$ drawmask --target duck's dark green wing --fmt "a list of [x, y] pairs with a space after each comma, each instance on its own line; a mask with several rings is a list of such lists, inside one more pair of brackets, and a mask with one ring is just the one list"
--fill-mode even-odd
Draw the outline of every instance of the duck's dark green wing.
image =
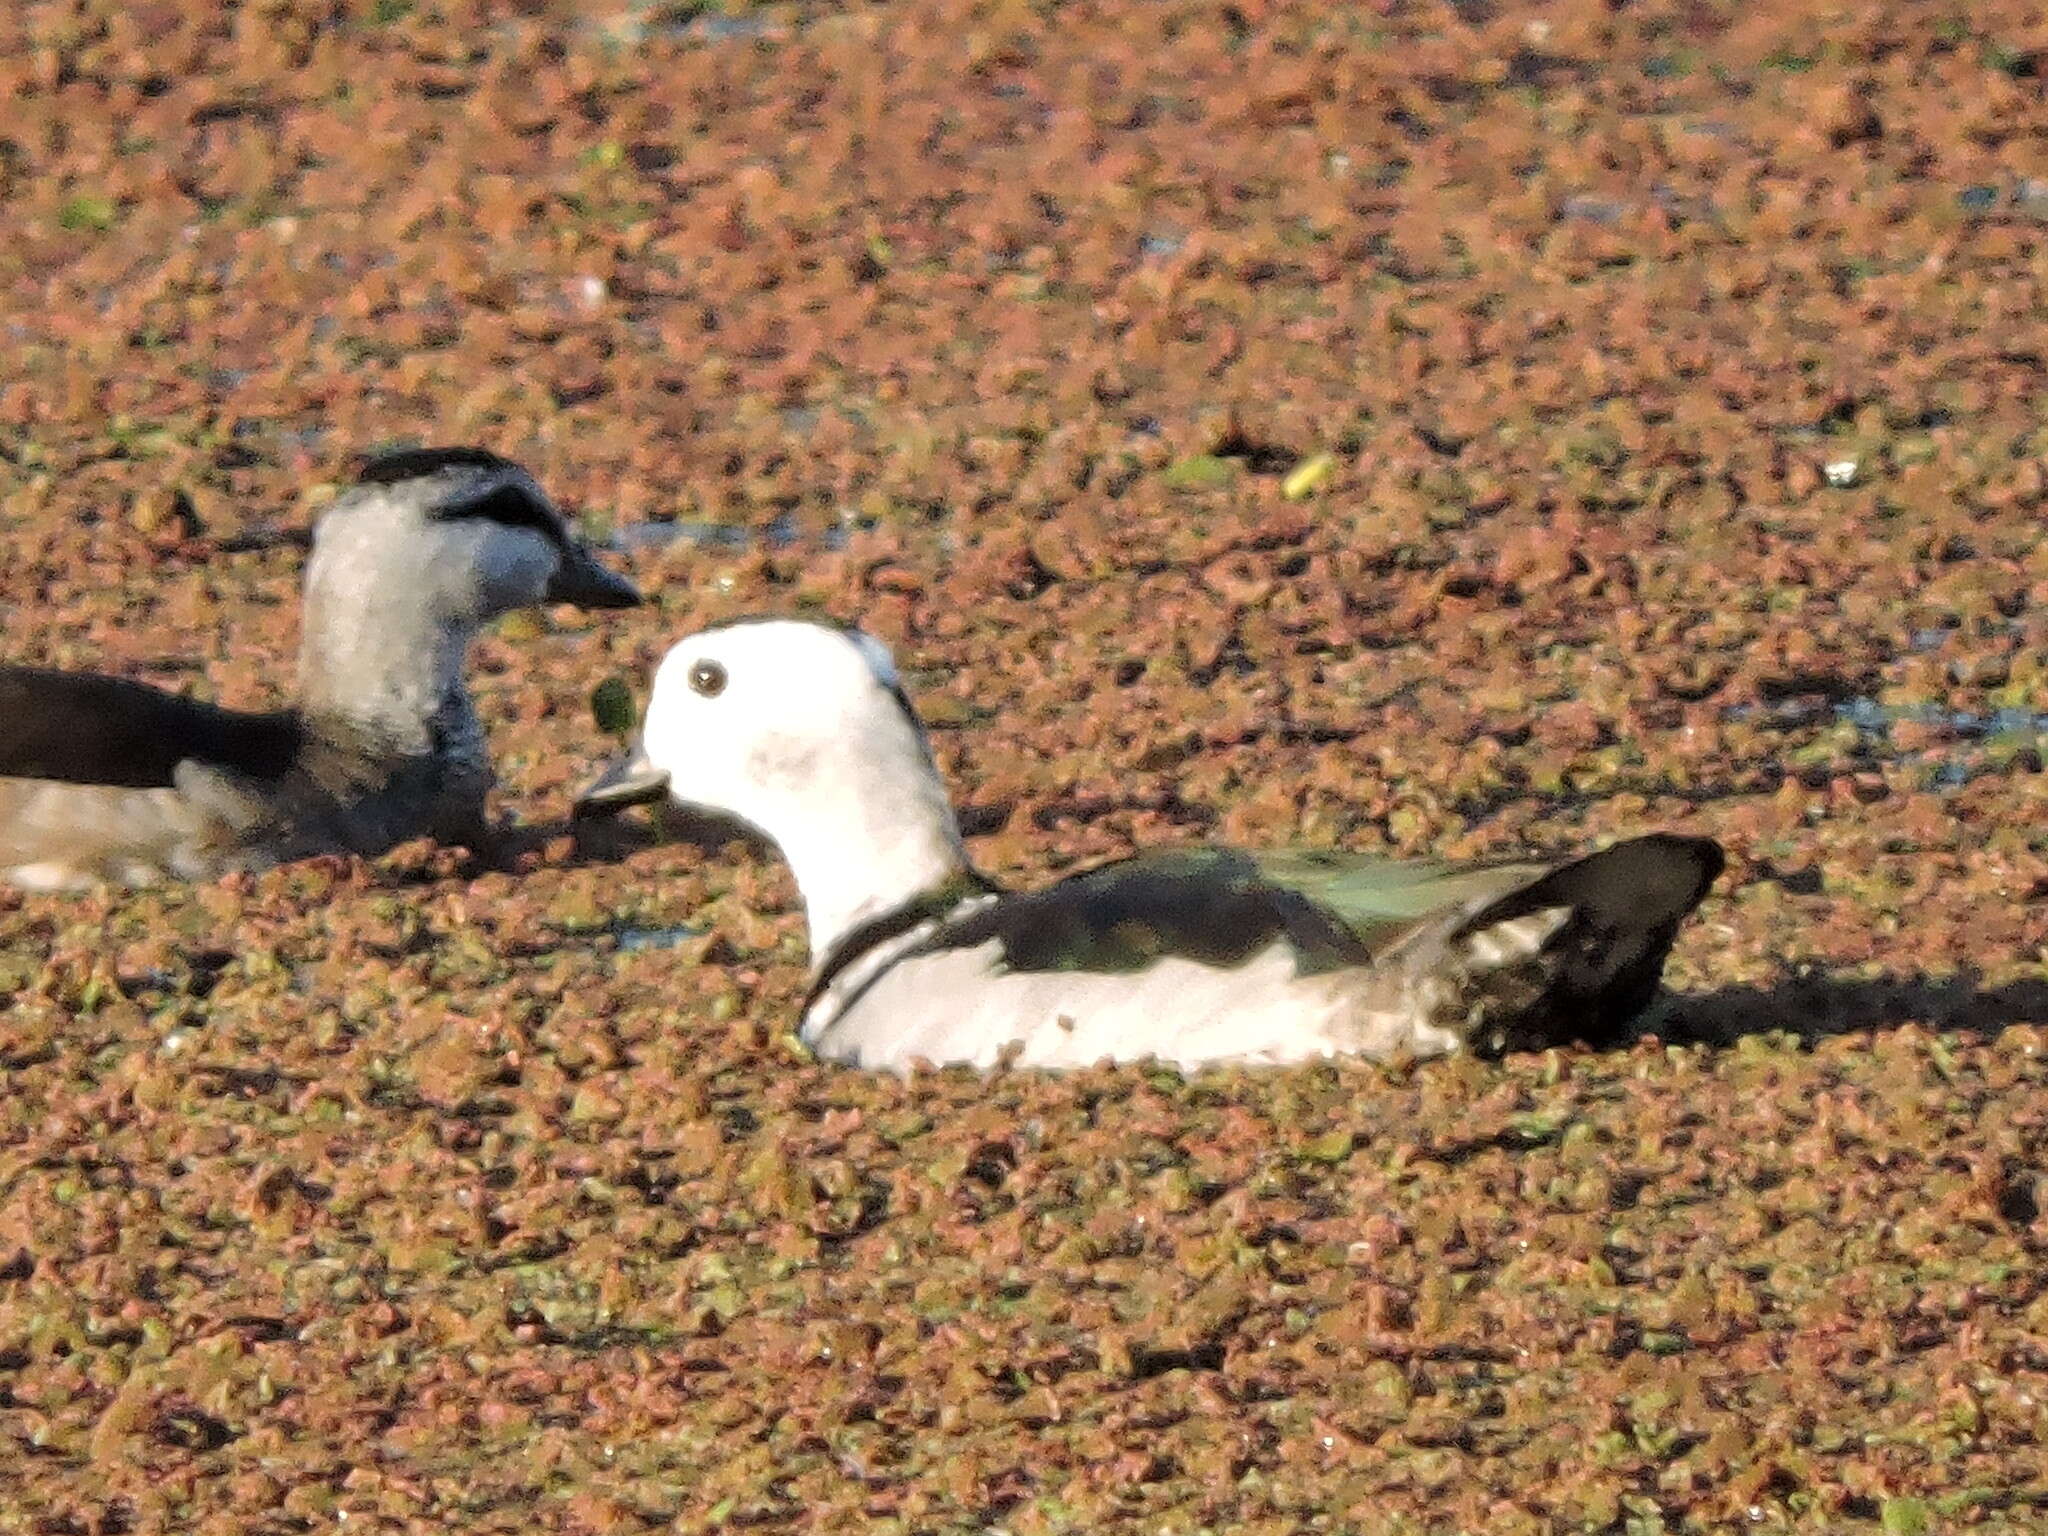
[[1241, 964], [1282, 938], [1294, 946], [1304, 972], [1368, 962], [1372, 953], [1354, 930], [1307, 898], [1264, 876], [1252, 856], [1226, 848], [1198, 848], [1144, 853], [1074, 875], [1036, 891], [1005, 892], [991, 902], [945, 924], [922, 949], [970, 948], [995, 940], [1002, 944], [1002, 964], [1017, 971], [1136, 972], [1169, 955], [1224, 967]]
[[1461, 931], [1469, 932], [1545, 908], [1568, 908], [1599, 928], [1658, 927], [1677, 923], [1698, 904], [1726, 862], [1720, 847], [1710, 839], [1659, 833], [1633, 838], [1594, 853], [1561, 860], [1515, 860], [1458, 864], [1428, 861], [1379, 861], [1331, 851], [1289, 851], [1251, 854], [1263, 879], [1295, 892], [1366, 936], [1384, 933], [1389, 925], [1418, 923], [1454, 913], [1468, 914]]
[[1007, 968], [1028, 971], [1135, 972], [1168, 955], [1225, 967], [1244, 963], [1280, 940], [1292, 946], [1303, 975], [1370, 963], [1417, 927], [1508, 893], [1549, 871], [1550, 864], [1475, 866], [1377, 862], [1343, 854], [1254, 852], [1220, 847], [1152, 851], [1101, 866], [1033, 892], [1006, 892], [995, 901], [944, 926], [927, 948], [968, 947], [999, 939]]
[[1256, 852], [1212, 847], [1147, 853], [1090, 870], [1034, 892], [1008, 892], [948, 922], [917, 948], [923, 953], [999, 942], [1002, 965], [1011, 970], [1134, 973], [1169, 955], [1221, 967], [1241, 966], [1280, 941], [1292, 947], [1301, 975], [1376, 964], [1412, 940], [1436, 960], [1405, 950], [1414, 962], [1503, 972], [1542, 953], [1543, 1003], [1525, 1016], [1532, 1026], [1578, 1028], [1587, 1039], [1640, 1009], [1654, 990], [1679, 923], [1697, 906], [1724, 864], [1720, 847], [1706, 839], [1653, 833], [1571, 860], [1459, 864], [1381, 861], [1329, 852]]
[[1451, 912], [1473, 910], [1534, 881], [1556, 868], [1556, 861], [1461, 863], [1427, 860], [1393, 861], [1331, 850], [1272, 850], [1246, 854], [1264, 880], [1315, 904], [1369, 943], [1382, 944], [1415, 925]]

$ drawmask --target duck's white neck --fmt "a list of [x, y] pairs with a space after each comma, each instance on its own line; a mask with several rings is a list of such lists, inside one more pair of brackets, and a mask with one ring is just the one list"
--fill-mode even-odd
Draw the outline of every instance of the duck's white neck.
[[923, 744], [904, 727], [907, 749], [875, 757], [855, 753], [833, 771], [781, 789], [765, 784], [776, 805], [756, 822], [773, 837], [790, 865], [805, 904], [812, 967], [814, 971], [855, 927], [972, 874], [950, 801]]
[[338, 722], [371, 734], [391, 749], [409, 754], [448, 750], [475, 734], [475, 713], [462, 679], [475, 626], [451, 622], [431, 612], [405, 589], [380, 594], [351, 581], [343, 591], [309, 584], [300, 655], [300, 705], [310, 720]]

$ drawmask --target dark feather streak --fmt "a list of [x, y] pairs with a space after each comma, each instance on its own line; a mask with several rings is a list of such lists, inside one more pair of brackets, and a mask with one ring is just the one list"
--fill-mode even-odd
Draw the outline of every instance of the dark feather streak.
[[436, 521], [483, 519], [508, 527], [528, 529], [539, 533], [558, 547], [566, 547], [566, 535], [558, 514], [523, 485], [509, 483], [498, 486], [482, 497], [470, 500], [456, 500], [437, 505], [430, 515]]
[[136, 788], [171, 787], [177, 763], [194, 758], [261, 779], [276, 779], [289, 770], [301, 748], [305, 736], [297, 712], [251, 713], [232, 711], [126, 679], [25, 667], [0, 667], [0, 776], [51, 780], [83, 785]]
[[846, 969], [878, 946], [933, 918], [941, 917], [971, 895], [1000, 893], [1001, 887], [979, 872], [969, 869], [958, 879], [861, 923], [842, 936], [823, 958], [804, 1003], [805, 1012]]
[[1251, 858], [1222, 848], [1146, 853], [1076, 875], [1038, 891], [1013, 893], [942, 927], [919, 950], [927, 953], [1000, 941], [1005, 967], [1017, 971], [1137, 972], [1170, 955], [1224, 968], [1240, 965], [1281, 939], [1293, 947], [1304, 975], [1372, 962], [1373, 952], [1356, 932], [1296, 891], [1263, 878]]
[[390, 485], [458, 468], [517, 469], [513, 462], [490, 450], [477, 447], [454, 446], [395, 450], [369, 458], [357, 476], [359, 483], [369, 485]]

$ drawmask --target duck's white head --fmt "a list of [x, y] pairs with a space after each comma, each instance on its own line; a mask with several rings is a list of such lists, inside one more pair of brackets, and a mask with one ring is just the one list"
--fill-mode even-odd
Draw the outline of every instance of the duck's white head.
[[944, 884], [966, 868], [954, 814], [888, 648], [863, 632], [796, 620], [745, 620], [694, 633], [673, 646], [657, 668], [637, 747], [589, 786], [577, 800], [580, 814], [598, 814], [662, 797], [744, 822], [775, 843], [790, 862], [806, 901], [814, 957], [824, 952], [851, 926]]

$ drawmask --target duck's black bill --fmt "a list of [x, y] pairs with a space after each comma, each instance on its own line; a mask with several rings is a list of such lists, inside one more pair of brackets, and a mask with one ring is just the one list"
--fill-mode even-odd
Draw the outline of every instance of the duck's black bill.
[[566, 551], [546, 590], [546, 600], [597, 609], [612, 609], [636, 606], [645, 601], [638, 589], [630, 580], [603, 567], [583, 548], [572, 545]]
[[651, 763], [642, 748], [636, 747], [610, 765], [579, 793], [573, 807], [574, 815], [579, 818], [610, 816], [630, 806], [660, 801], [668, 797], [670, 781], [668, 773]]

